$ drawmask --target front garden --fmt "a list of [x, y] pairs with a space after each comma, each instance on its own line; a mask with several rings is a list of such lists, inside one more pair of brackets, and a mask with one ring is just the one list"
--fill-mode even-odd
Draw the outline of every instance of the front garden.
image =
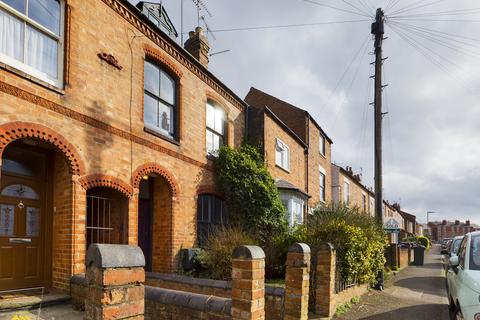
[[264, 249], [266, 256], [266, 264], [265, 269], [267, 281], [281, 284], [285, 276], [285, 262], [288, 248], [292, 243], [300, 242], [308, 244], [312, 250], [312, 266], [315, 262], [317, 250], [322, 243], [329, 242], [335, 247], [337, 256], [337, 269], [343, 283], [366, 284], [373, 284], [379, 271], [383, 268], [385, 263], [384, 250], [388, 244], [382, 227], [374, 219], [356, 208], [328, 205], [317, 206], [307, 218], [305, 224], [289, 228], [285, 215], [285, 211], [273, 179], [268, 172], [261, 154], [252, 146], [245, 145], [238, 149], [232, 149], [228, 147], [222, 147], [215, 161], [218, 189], [224, 193], [228, 211], [228, 224], [212, 230], [195, 256], [193, 266], [187, 270], [180, 268], [180, 272], [199, 277], [224, 280], [231, 280], [231, 255], [234, 248], [245, 244], [258, 245]]

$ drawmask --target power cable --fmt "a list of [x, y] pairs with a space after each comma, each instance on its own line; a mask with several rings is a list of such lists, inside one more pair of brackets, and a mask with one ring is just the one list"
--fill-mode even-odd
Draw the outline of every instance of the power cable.
[[409, 12], [413, 10], [421, 8], [430, 6], [436, 4], [446, 1], [447, 0], [438, 0], [424, 4], [420, 5], [420, 3], [423, 3], [429, 0], [422, 0], [417, 3], [417, 6], [410, 7], [408, 8], [404, 7], [403, 9], [400, 9], [391, 13], [391, 15], [399, 14], [400, 13]]
[[330, 94], [325, 103], [321, 106], [320, 110], [320, 114], [322, 114], [324, 110], [325, 107], [332, 97], [337, 91], [339, 88], [341, 83], [352, 66], [354, 62], [360, 53], [364, 46], [366, 46], [370, 37], [370, 34], [368, 34], [364, 41], [362, 43], [360, 47], [354, 54], [354, 55], [339, 79], [336, 84], [333, 90]]
[[363, 9], [360, 8], [345, 0], [341, 0], [342, 2], [355, 9], [367, 15], [368, 16], [373, 18], [373, 15], [369, 13]]
[[366, 17], [371, 18], [371, 16], [367, 14], [367, 15], [363, 13], [360, 13], [353, 11], [337, 7], [326, 4], [321, 3], [311, 0], [300, 0], [302, 1], [316, 5], [332, 9], [343, 12], [348, 13], [349, 13]]
[[211, 31], [217, 33], [222, 32], [246, 31], [255, 30], [278, 29], [285, 28], [293, 28], [313, 26], [328, 25], [342, 24], [351, 23], [355, 23], [371, 21], [366, 19], [362, 19], [358, 20], [352, 20], [332, 21], [326, 22], [304, 23], [300, 24], [280, 25], [267, 26], [247, 27], [232, 28], [226, 29], [221, 29], [213, 30]]

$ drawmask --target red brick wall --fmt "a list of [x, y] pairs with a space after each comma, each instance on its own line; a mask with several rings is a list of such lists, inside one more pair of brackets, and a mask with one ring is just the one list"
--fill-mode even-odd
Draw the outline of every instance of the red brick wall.
[[[68, 282], [72, 271], [72, 231], [73, 187], [72, 176], [70, 173], [69, 167], [65, 160], [64, 156], [56, 151], [54, 157], [53, 188], [53, 226], [51, 230], [52, 234], [52, 285], [58, 288], [67, 289]], [[46, 228], [48, 234], [51, 228]]]
[[[160, 164], [177, 183], [178, 191], [172, 205], [172, 226], [169, 264], [172, 269], [174, 256], [180, 247], [191, 247], [195, 241], [196, 191], [204, 185], [213, 185], [212, 165], [206, 157], [205, 142], [205, 105], [208, 97], [213, 99], [225, 109], [228, 117], [228, 144], [238, 146], [242, 142], [244, 126], [243, 103], [227, 89], [169, 40], [154, 32], [149, 26], [137, 19], [120, 0], [68, 0], [68, 20], [65, 88], [50, 89], [26, 78], [20, 73], [0, 67], [0, 133], [5, 136], [1, 139], [5, 144], [22, 136], [37, 137], [54, 145], [66, 155], [74, 181], [86, 176], [101, 175], [114, 177], [129, 184], [133, 194], [128, 203], [128, 243], [133, 244], [137, 242], [137, 190], [130, 185], [136, 169], [148, 163]], [[154, 55], [165, 68], [179, 77], [180, 141], [174, 144], [144, 131], [143, 114], [143, 66], [146, 54]], [[57, 206], [63, 208], [54, 224], [60, 228], [56, 234], [62, 246], [54, 249], [55, 254], [68, 256], [55, 266], [54, 285], [64, 288], [68, 285], [65, 275], [84, 271], [85, 243], [85, 191], [80, 180], [71, 186], [73, 194], [67, 204], [61, 204], [61, 192], [60, 187], [55, 194]], [[97, 53], [113, 54], [123, 68], [119, 70], [98, 58]], [[3, 133], [13, 131], [1, 129], [17, 121], [22, 121], [13, 135]], [[67, 252], [65, 240], [74, 252]], [[67, 234], [73, 235], [69, 241]]]
[[172, 245], [172, 207], [171, 192], [165, 180], [160, 177], [154, 178], [153, 195], [153, 240], [152, 271], [157, 272], [166, 272], [171, 271], [172, 265], [171, 255]]

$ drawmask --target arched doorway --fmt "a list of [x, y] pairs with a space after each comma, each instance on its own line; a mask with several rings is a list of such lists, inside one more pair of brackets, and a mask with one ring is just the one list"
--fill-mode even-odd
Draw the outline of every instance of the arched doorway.
[[173, 221], [174, 207], [178, 194], [178, 187], [174, 178], [166, 169], [155, 163], [148, 163], [141, 166], [134, 172], [132, 182], [134, 187], [139, 189], [138, 202], [138, 244], [143, 250], [146, 261], [146, 270], [156, 272], [171, 272], [174, 258], [172, 249], [173, 241]]

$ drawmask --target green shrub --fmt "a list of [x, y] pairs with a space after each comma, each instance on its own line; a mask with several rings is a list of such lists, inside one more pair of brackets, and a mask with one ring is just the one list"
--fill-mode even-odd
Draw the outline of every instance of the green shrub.
[[343, 206], [330, 206], [315, 209], [313, 215], [308, 219], [306, 241], [312, 248], [312, 252], [316, 251], [321, 243], [328, 242], [333, 244], [336, 250], [338, 265], [345, 280], [356, 278], [363, 283], [373, 283], [379, 271], [383, 269], [385, 262], [384, 251], [386, 246], [388, 245], [383, 227], [377, 223], [375, 219], [366, 215], [356, 208], [350, 208]]
[[430, 241], [427, 237], [423, 236], [417, 236], [416, 239], [417, 243], [421, 244], [422, 245], [427, 249], [431, 248], [430, 247]]
[[288, 224], [285, 217], [285, 209], [280, 199], [280, 195], [273, 179], [268, 171], [263, 158], [256, 148], [248, 145], [243, 145], [240, 149], [235, 149], [225, 146], [220, 148], [218, 157], [215, 161], [216, 179], [219, 189], [224, 192], [229, 213], [229, 220], [236, 222], [251, 234], [259, 238], [262, 243], [267, 243], [276, 235], [286, 232], [288, 228]]
[[266, 273], [265, 275], [267, 279], [277, 279], [284, 278], [285, 274], [285, 263], [289, 246], [294, 243], [302, 242], [306, 242], [306, 227], [303, 225], [299, 225], [293, 228], [290, 228], [286, 231], [273, 236], [271, 241], [269, 241], [263, 244], [263, 248], [265, 252], [266, 258], [265, 262], [266, 266]]
[[242, 245], [256, 245], [257, 243], [253, 237], [245, 232], [240, 228], [236, 226], [230, 226], [218, 229], [207, 238], [206, 244], [202, 251], [199, 252], [196, 258], [202, 267], [203, 271], [201, 275], [209, 278], [223, 280], [227, 280], [231, 279], [232, 261], [232, 253], [235, 248]]

